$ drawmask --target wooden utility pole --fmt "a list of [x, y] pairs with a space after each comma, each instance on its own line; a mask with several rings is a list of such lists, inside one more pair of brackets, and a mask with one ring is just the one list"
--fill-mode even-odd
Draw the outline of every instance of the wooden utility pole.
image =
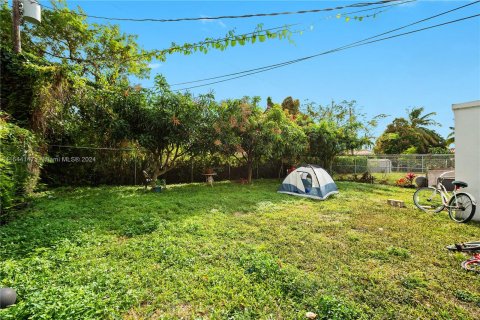
[[13, 0], [12, 3], [12, 18], [13, 44], [14, 52], [18, 54], [22, 52], [21, 45], [21, 39], [20, 28], [21, 20], [20, 5], [20, 1], [18, 0]]

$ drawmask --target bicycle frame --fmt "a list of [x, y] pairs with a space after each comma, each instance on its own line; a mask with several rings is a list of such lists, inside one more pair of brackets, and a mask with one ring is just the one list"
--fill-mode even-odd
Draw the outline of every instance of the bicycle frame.
[[455, 194], [457, 193], [453, 192], [452, 196], [450, 196], [450, 194], [446, 189], [444, 185], [440, 183], [438, 183], [436, 187], [434, 187], [436, 191], [437, 192], [439, 193], [442, 199], [442, 204], [446, 207], [448, 207], [448, 202], [450, 198], [457, 195]]
[[[455, 191], [459, 188], [455, 187], [451, 194], [448, 192], [442, 182], [446, 175], [455, 172], [453, 171], [449, 171], [440, 175], [439, 179], [438, 177], [437, 185], [434, 187], [436, 191], [440, 193], [442, 199], [442, 203], [445, 207], [446, 208], [457, 208], [454, 206], [449, 206], [448, 204], [450, 200], [450, 199], [454, 198], [456, 199], [457, 192]], [[457, 203], [457, 201], [454, 202]]]

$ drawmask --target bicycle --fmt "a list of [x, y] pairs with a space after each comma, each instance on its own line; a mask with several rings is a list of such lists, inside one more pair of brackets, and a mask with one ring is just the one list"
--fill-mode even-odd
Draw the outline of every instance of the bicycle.
[[465, 192], [457, 192], [460, 188], [464, 188], [468, 186], [467, 182], [459, 181], [453, 181], [454, 189], [451, 195], [446, 189], [442, 182], [447, 174], [454, 172], [450, 171], [444, 173], [438, 178], [436, 186], [424, 187], [420, 188], [414, 193], [413, 198], [415, 204], [421, 211], [436, 213], [440, 212], [446, 208], [448, 209], [449, 215], [452, 220], [459, 223], [466, 223], [472, 219], [476, 210], [476, 202], [473, 196]]
[[475, 272], [480, 274], [480, 242], [476, 241], [474, 242], [469, 242], [457, 244], [446, 246], [447, 250], [462, 252], [470, 252], [474, 255], [469, 259], [463, 261], [461, 265], [464, 270]]

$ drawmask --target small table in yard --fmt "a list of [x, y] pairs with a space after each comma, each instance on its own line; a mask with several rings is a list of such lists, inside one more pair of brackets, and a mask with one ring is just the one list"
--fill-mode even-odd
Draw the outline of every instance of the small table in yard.
[[208, 174], [203, 174], [206, 178], [206, 183], [211, 184], [209, 185], [213, 187], [213, 183], [214, 181], [213, 176], [217, 175], [217, 173], [206, 173]]

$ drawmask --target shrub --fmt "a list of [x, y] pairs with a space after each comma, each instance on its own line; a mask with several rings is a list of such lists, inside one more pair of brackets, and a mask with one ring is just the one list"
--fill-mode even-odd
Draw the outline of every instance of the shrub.
[[[7, 209], [33, 191], [37, 182], [41, 163], [40, 159], [35, 150], [38, 145], [34, 135], [29, 131], [6, 121], [4, 115], [0, 114], [0, 143], [1, 147], [0, 158], [0, 200], [2, 209]], [[3, 217], [0, 215], [0, 223]]]
[[407, 173], [405, 177], [401, 178], [396, 181], [396, 185], [401, 187], [405, 187], [409, 188], [414, 187], [414, 180], [416, 176], [415, 174], [410, 172], [411, 173]]
[[346, 180], [349, 181], [365, 183], [369, 183], [373, 184], [375, 180], [375, 176], [374, 178], [369, 172], [364, 172], [360, 177], [356, 174], [353, 174], [351, 178]]

